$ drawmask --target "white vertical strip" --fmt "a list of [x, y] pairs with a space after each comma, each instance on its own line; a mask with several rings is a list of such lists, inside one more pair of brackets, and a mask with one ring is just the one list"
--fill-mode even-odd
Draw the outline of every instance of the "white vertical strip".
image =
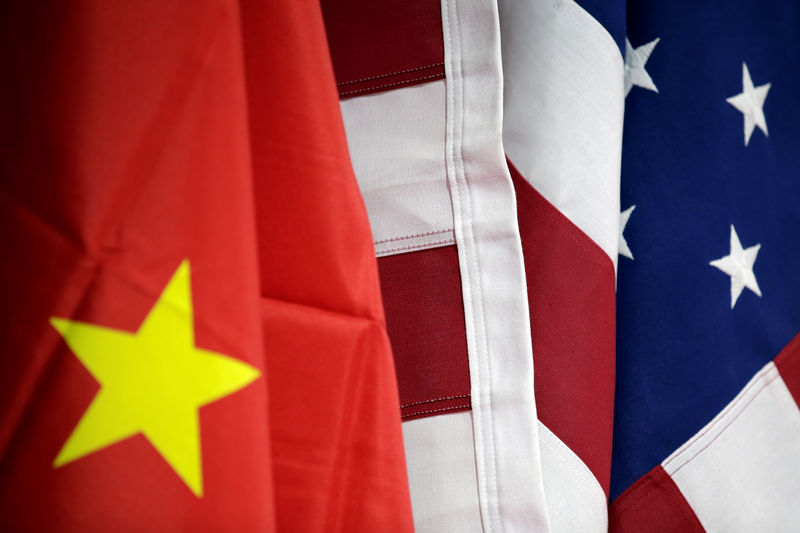
[[800, 531], [800, 411], [774, 364], [770, 362], [760, 371], [725, 409], [691, 439], [663, 462], [662, 467], [671, 476], [706, 531]]
[[533, 389], [533, 361], [522, 253], [516, 215], [516, 201], [502, 146], [502, 81], [499, 24], [496, 2], [490, 0], [442, 0], [447, 100], [445, 148], [447, 176], [453, 210], [464, 301], [471, 384], [471, 396], [479, 498], [484, 531], [490, 532], [549, 531], [538, 445], [537, 423]]
[[505, 81], [505, 119], [503, 137], [506, 153], [521, 173], [540, 193], [601, 247], [608, 254], [616, 270], [619, 234], [621, 149], [624, 107], [623, 62], [618, 46], [602, 25], [572, 0], [499, 0], [503, 45], [502, 56]]

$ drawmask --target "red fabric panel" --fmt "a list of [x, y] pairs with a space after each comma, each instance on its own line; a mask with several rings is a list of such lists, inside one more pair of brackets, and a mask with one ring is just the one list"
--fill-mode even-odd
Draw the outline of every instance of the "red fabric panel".
[[774, 363], [778, 369], [784, 382], [800, 408], [800, 334], [798, 334], [779, 354], [775, 359]]
[[399, 421], [394, 371], [388, 358], [390, 349], [385, 329], [380, 322], [269, 299], [263, 301], [264, 342], [270, 372], [279, 383], [271, 383], [270, 405], [274, 470], [277, 501], [278, 531], [317, 532], [392, 531], [413, 532], [403, 451], [398, 445]]
[[378, 258], [388, 331], [392, 345], [404, 420], [470, 409], [470, 383], [461, 282], [457, 250], [455, 245]]
[[[258, 0], [242, 0], [242, 13], [256, 200], [262, 295], [357, 316], [382, 319], [382, 303], [375, 289], [379, 282], [366, 210], [352, 170], [319, 7], [301, 2], [262, 2]], [[286, 231], [276, 231], [276, 220]]]
[[6, 252], [0, 258], [0, 336], [3, 356], [0, 362], [0, 531], [270, 531], [273, 525], [266, 380], [262, 379], [199, 410], [204, 495], [197, 497], [141, 433], [54, 469], [53, 461], [100, 387], [47, 321], [52, 315], [135, 332], [181, 261], [190, 260], [196, 346], [242, 360], [264, 371], [250, 159], [237, 1], [219, 0], [197, 3], [151, 0], [124, 3], [95, 0], [53, 6], [32, 2], [4, 2], [0, 19], [0, 68], [5, 74], [0, 90], [0, 227]]
[[525, 265], [533, 344], [535, 391], [538, 418], [581, 458], [594, 474], [607, 494], [609, 490], [615, 374], [615, 292], [613, 264], [597, 245], [543, 197], [509, 164], [517, 197], [518, 215]]
[[441, 3], [437, 0], [322, 0], [322, 7], [340, 96], [345, 98], [444, 78], [444, 50], [441, 17]]
[[609, 509], [609, 531], [613, 533], [692, 533], [705, 531], [692, 509], [676, 485], [660, 465], [645, 475], [614, 500]]
[[396, 377], [385, 329], [378, 274], [366, 211], [351, 166], [319, 4], [312, 2], [246, 0], [241, 5], [254, 176], [265, 351], [267, 358], [277, 522], [278, 531], [413, 531], [400, 421]]

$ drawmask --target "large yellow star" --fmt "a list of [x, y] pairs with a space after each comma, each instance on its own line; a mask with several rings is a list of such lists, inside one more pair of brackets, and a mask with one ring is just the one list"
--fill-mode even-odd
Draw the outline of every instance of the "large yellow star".
[[61, 334], [73, 352], [102, 386], [55, 459], [54, 467], [61, 466], [141, 432], [194, 493], [201, 498], [203, 491], [198, 409], [244, 387], [260, 376], [258, 370], [236, 359], [195, 347], [189, 264], [185, 259], [180, 265], [136, 333], [53, 317], [50, 322]]

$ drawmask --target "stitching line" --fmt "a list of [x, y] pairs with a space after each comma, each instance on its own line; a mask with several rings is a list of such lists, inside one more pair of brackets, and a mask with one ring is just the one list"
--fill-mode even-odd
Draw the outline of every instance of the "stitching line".
[[[584, 478], [586, 474], [578, 469], [573, 461], [568, 460], [553, 443], [546, 439], [542, 439], [538, 441], [549, 449], [560, 461], [564, 466], [570, 470], [570, 472], [580, 478]], [[584, 486], [588, 485], [582, 480], [580, 484]], [[582, 461], [579, 457], [578, 461]], [[600, 487], [600, 488], [602, 492], [602, 487]]]
[[622, 509], [617, 510], [616, 513], [618, 516], [622, 516], [631, 510], [637, 507], [651, 494], [661, 488], [661, 485], [656, 485], [652, 478], [648, 478], [648, 482], [644, 490], [630, 494], [638, 496], [634, 500], [627, 502]]
[[[534, 192], [543, 200], [557, 212], [545, 212], [544, 215], [549, 221], [555, 221], [554, 230], [558, 235], [568, 239], [586, 254], [587, 258], [599, 268], [603, 277], [611, 277], [610, 283], [614, 284], [616, 279], [616, 275], [613, 264], [608, 255], [586, 246], [576, 237], [575, 233], [580, 232], [589, 239], [596, 246], [598, 246], [594, 240], [587, 235], [562, 213], [540, 193], [533, 188], [532, 184], [517, 170], [516, 172], [519, 178], [524, 181], [535, 190], [531, 191], [523, 188], [518, 191], [520, 199], [525, 201], [529, 205], [537, 202], [534, 195]], [[607, 264], [611, 261], [611, 265]]]
[[[466, 240], [465, 232], [469, 229], [463, 219], [464, 210], [459, 183], [456, 151], [460, 142], [458, 129], [455, 118], [456, 100], [459, 96], [457, 88], [463, 82], [459, 63], [461, 50], [459, 37], [455, 30], [456, 9], [451, 0], [442, 0], [442, 12], [443, 34], [445, 42], [445, 56], [447, 60], [446, 76], [452, 82], [446, 84], [447, 90], [446, 100], [447, 112], [446, 137], [446, 162], [448, 183], [457, 227], [456, 236]], [[487, 408], [482, 405], [481, 369], [479, 351], [469, 348], [470, 359], [475, 358], [475, 364], [470, 360], [470, 374], [475, 373], [476, 379], [471, 380], [471, 396], [473, 400], [473, 422], [480, 509], [482, 521], [487, 532], [492, 530], [492, 519], [489, 501], [491, 497], [486, 477], [486, 462], [483, 414]], [[466, 264], [468, 246], [459, 251], [459, 262], [468, 268], [461, 268], [467, 334], [469, 343], [470, 331], [474, 336], [474, 310], [470, 267]], [[475, 400], [477, 398], [477, 409], [474, 408]]]
[[519, 171], [511, 160], [507, 158], [508, 163], [510, 164], [509, 171], [513, 168], [517, 176], [531, 187], [532, 191], [524, 188], [516, 192], [529, 203], [536, 203], [541, 199], [552, 209], [544, 213], [548, 220], [556, 221], [555, 227], [560, 234], [568, 238], [588, 255], [590, 260], [605, 271], [607, 264], [610, 260], [609, 256], [603, 252], [587, 247], [577, 239], [575, 233], [580, 233], [589, 239], [596, 246], [600, 247], [595, 241], [579, 228], [567, 217], [535, 188], [531, 182]]
[[409, 84], [413, 82], [418, 81], [436, 78], [442, 78], [441, 74], [436, 74], [427, 76], [414, 78], [397, 82], [386, 84], [374, 86], [367, 88], [360, 89], [348, 91], [339, 92], [339, 96], [343, 96], [353, 94], [361, 93], [375, 90], [383, 88], [392, 87], [400, 85], [404, 85]]
[[[740, 401], [734, 400], [726, 406], [719, 414], [717, 418], [709, 425], [683, 445], [679, 449], [674, 455], [662, 464], [665, 469], [673, 461], [685, 453], [692, 445], [714, 429], [717, 424], [726, 418], [727, 414], [739, 405]], [[738, 394], [738, 400], [746, 397], [751, 389], [759, 385], [759, 379], [754, 379]], [[753, 397], [757, 396], [761, 391], [771, 381], [761, 384], [761, 388], [755, 392]], [[772, 372], [765, 372], [761, 377], [765, 378]], [[772, 380], [776, 376], [772, 376]], [[749, 405], [749, 401], [745, 406]]]
[[375, 246], [376, 245], [388, 242], [395, 241], [403, 240], [433, 235], [444, 233], [453, 232], [453, 228], [449, 228], [447, 229], [429, 232], [407, 235], [399, 237], [390, 238], [377, 241], [374, 241]]
[[[497, 521], [498, 531], [504, 531], [504, 525], [499, 508], [496, 449], [492, 396], [491, 359], [489, 355], [485, 300], [482, 295], [482, 274], [474, 229], [473, 200], [470, 181], [467, 177], [464, 165], [464, 149], [465, 105], [462, 43], [459, 15], [459, 6], [457, 2], [452, 4], [455, 35], [454, 41], [458, 46], [458, 82], [455, 88], [458, 93], [459, 112], [457, 116], [460, 123], [456, 137], [458, 144], [458, 157], [454, 157], [457, 167], [456, 180], [462, 179], [465, 191], [464, 214], [469, 235], [465, 236], [472, 242], [466, 250], [475, 268], [474, 291], [480, 310], [476, 317], [476, 324], [480, 324], [482, 347], [478, 350], [479, 364], [485, 366], [486, 376], [481, 376], [485, 382], [487, 435], [487, 450], [489, 454], [491, 483], [487, 488], [487, 509], [491, 504], [494, 508], [493, 518]], [[490, 517], [489, 524], [493, 523]]]
[[344, 82], [337, 83], [337, 86], [344, 86], [360, 82], [372, 80], [389, 77], [394, 75], [407, 73], [414, 72], [431, 68], [436, 67], [440, 67], [445, 66], [443, 62], [427, 65], [409, 69], [397, 71], [389, 73], [378, 75], [362, 78]]
[[741, 410], [733, 416], [733, 418], [704, 446], [694, 455], [673, 471], [670, 477], [674, 476], [677, 472], [704, 452], [708, 448], [735, 422], [737, 418], [744, 413], [752, 402], [765, 390], [768, 385], [777, 379], [780, 375], [775, 375], [770, 378], [759, 390], [755, 392], [753, 396], [743, 405]]
[[450, 396], [437, 398], [433, 399], [425, 400], [407, 404], [402, 405], [399, 407], [404, 408], [434, 402], [442, 400], [448, 400], [464, 398], [468, 398], [471, 396], [468, 394], [464, 394], [466, 395]]
[[[667, 472], [667, 474], [670, 478], [682, 468], [695, 459], [709, 447], [717, 438], [721, 436], [758, 396], [766, 387], [780, 376], [779, 372], [778, 374], [772, 376], [755, 392], [730, 421], [727, 425], [723, 428], [704, 446], [695, 454], [671, 473]], [[739, 402], [734, 401], [725, 408], [711, 425], [682, 446], [679, 452], [661, 465], [666, 470], [667, 465], [685, 453], [696, 442], [711, 431], [713, 427], [724, 419], [726, 413], [738, 406]], [[632, 497], [635, 493], [638, 496], [632, 501], [624, 503], [617, 512], [620, 516], [626, 513], [631, 509], [639, 505], [646, 496], [659, 488], [653, 485], [651, 478], [647, 488], [642, 491], [637, 491], [631, 494]], [[750, 389], [754, 387], [760, 381], [756, 379], [746, 386], [740, 393], [740, 398], [746, 396]], [[761, 377], [767, 377], [768, 372]]]
[[453, 238], [444, 240], [425, 243], [394, 248], [385, 250], [381, 250], [377, 253], [381, 254], [385, 254], [391, 252], [405, 250], [412, 250], [424, 248], [433, 246], [441, 244], [451, 244], [455, 242]]
[[462, 405], [431, 410], [422, 411], [414, 413], [409, 414], [401, 415], [401, 418], [406, 418], [420, 415], [440, 412], [453, 410], [458, 409], [468, 408], [472, 407], [468, 404], [466, 405]]
[[[607, 267], [607, 263], [610, 259], [607, 254], [588, 247], [578, 240], [574, 233], [579, 232], [585, 236], [594, 244], [599, 247], [594, 239], [590, 237], [573, 222], [539, 192], [537, 192], [543, 200], [555, 210], [547, 214], [548, 218], [554, 221], [562, 222], [562, 224], [557, 224], [557, 231], [568, 238], [588, 255], [591, 260], [598, 266], [605, 270]], [[519, 171], [518, 173], [523, 180], [527, 180]], [[530, 196], [530, 191], [526, 191], [526, 197]], [[534, 186], [528, 181], [528, 185]], [[613, 261], [612, 263], [612, 271], [613, 269]]]
[[[620, 518], [629, 511], [639, 507], [645, 500], [649, 496], [654, 493], [661, 492], [664, 487], [661, 483], [657, 483], [654, 478], [648, 472], [646, 481], [636, 488], [635, 492], [629, 493], [628, 497], [636, 495], [636, 499], [629, 502], [620, 500], [616, 500], [620, 502], [618, 509], [615, 513]], [[675, 486], [678, 490], [678, 495], [668, 491], [666, 495], [670, 500], [669, 504], [673, 506], [676, 502], [676, 498], [689, 508], [690, 516], [678, 514], [677, 517], [680, 525], [687, 530], [697, 530], [698, 524], [701, 531], [705, 531], [691, 506], [680, 491], [679, 487]], [[636, 484], [631, 487], [637, 487]]]

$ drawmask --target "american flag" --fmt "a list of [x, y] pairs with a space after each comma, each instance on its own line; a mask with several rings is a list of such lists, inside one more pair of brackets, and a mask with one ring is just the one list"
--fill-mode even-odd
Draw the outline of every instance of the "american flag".
[[[327, 2], [325, 13], [353, 164], [370, 215], [398, 376], [415, 525], [422, 531], [562, 530], [567, 531], [789, 530], [800, 525], [800, 513], [792, 502], [800, 492], [800, 418], [798, 414], [797, 335], [800, 328], [800, 16], [797, 3], [583, 2], [445, 2], [441, 6], [443, 48], [438, 44], [438, 6], [420, 1], [398, 13], [389, 1], [361, 19], [340, 2]], [[359, 82], [372, 72], [370, 49], [382, 49], [385, 77]], [[400, 49], [378, 41], [392, 32], [387, 26], [406, 35]], [[497, 162], [506, 154], [510, 175]], [[532, 369], [523, 365], [532, 347]], [[523, 259], [524, 283], [516, 270]]]

